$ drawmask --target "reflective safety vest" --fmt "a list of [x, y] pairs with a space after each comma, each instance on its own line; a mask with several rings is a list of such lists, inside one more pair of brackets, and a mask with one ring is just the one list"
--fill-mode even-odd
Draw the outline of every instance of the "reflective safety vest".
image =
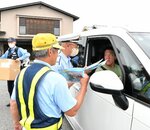
[[17, 78], [16, 85], [16, 99], [20, 116], [21, 117], [20, 122], [21, 125], [27, 129], [25, 130], [57, 130], [61, 127], [62, 123], [62, 117], [60, 118], [49, 117], [43, 113], [41, 109], [40, 108], [37, 98], [37, 90], [39, 86], [39, 82], [40, 82], [42, 78], [47, 72], [52, 71], [50, 68], [42, 64], [35, 63], [30, 66], [22, 70]]
[[17, 60], [15, 59], [19, 58], [18, 53], [18, 47], [15, 47], [13, 54], [11, 51], [11, 48], [8, 49], [8, 54], [7, 58], [10, 59]]
[[148, 90], [150, 87], [150, 82], [145, 82], [147, 83], [143, 84], [143, 88], [141, 89], [141, 93], [145, 94]]

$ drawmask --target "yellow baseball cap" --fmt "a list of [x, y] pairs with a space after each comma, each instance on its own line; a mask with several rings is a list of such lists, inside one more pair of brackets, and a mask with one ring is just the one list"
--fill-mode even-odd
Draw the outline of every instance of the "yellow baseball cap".
[[58, 44], [60, 43], [57, 42], [56, 36], [50, 33], [39, 33], [35, 35], [32, 40], [32, 47], [33, 51], [44, 50], [49, 48], [53, 48], [62, 49], [64, 48]]

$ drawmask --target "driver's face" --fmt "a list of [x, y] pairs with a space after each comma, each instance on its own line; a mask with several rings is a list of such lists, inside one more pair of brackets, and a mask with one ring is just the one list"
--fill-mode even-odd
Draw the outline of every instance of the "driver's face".
[[115, 64], [115, 61], [116, 57], [113, 51], [111, 50], [105, 50], [104, 57], [106, 61], [107, 59], [106, 65], [111, 66]]

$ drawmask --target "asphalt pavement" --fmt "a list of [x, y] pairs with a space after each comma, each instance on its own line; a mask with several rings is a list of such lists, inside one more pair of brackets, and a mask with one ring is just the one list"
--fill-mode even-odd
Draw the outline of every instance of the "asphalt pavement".
[[[9, 95], [7, 89], [7, 82], [5, 81], [1, 81], [0, 79], [0, 130], [13, 130], [12, 118], [10, 112], [10, 107], [6, 107], [6, 106], [9, 102], [9, 98], [10, 100]], [[63, 122], [63, 130], [73, 130], [66, 119], [64, 119]]]

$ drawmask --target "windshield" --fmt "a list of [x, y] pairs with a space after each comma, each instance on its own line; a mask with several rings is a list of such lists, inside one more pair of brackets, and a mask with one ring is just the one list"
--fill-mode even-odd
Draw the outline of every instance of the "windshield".
[[141, 33], [137, 32], [139, 33], [130, 33], [133, 38], [143, 50], [147, 55], [150, 59], [150, 33], [143, 33], [139, 32]]

